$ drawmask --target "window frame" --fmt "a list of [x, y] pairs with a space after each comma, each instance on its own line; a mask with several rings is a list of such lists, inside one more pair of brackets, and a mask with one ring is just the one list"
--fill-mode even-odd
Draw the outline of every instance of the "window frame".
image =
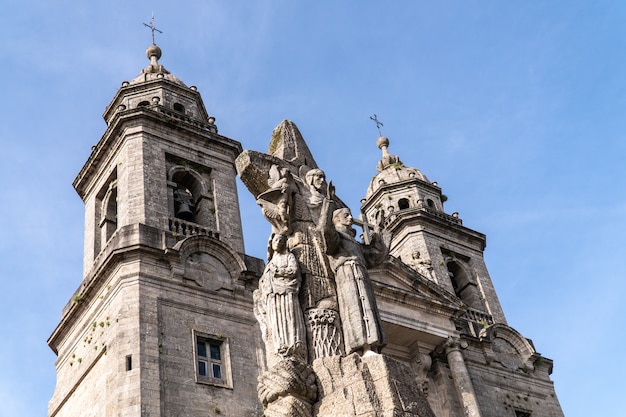
[[[216, 386], [233, 389], [230, 362], [230, 354], [229, 339], [223, 336], [192, 330], [193, 354], [195, 379], [196, 383]], [[211, 345], [219, 347], [219, 359], [211, 358]], [[215, 378], [213, 375], [213, 365], [219, 366], [221, 371], [221, 378]], [[201, 356], [198, 347], [200, 343], [204, 343], [206, 348], [206, 356]], [[200, 361], [206, 363], [206, 371], [207, 375], [201, 375]]]

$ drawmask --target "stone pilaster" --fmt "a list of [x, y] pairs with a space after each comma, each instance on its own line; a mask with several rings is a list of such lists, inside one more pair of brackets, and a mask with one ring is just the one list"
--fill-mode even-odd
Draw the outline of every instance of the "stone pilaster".
[[457, 338], [449, 337], [444, 344], [446, 356], [449, 366], [459, 398], [464, 410], [465, 417], [481, 417], [481, 413], [479, 407], [476, 394], [462, 354], [461, 349], [467, 347], [467, 342], [461, 341]]

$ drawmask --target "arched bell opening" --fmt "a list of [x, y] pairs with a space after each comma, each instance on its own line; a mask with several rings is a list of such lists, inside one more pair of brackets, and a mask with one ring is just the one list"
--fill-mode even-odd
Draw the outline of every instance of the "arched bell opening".
[[94, 256], [97, 256], [100, 251], [111, 238], [118, 227], [118, 190], [117, 171], [115, 168], [105, 183], [96, 196], [94, 211], [96, 221], [94, 225]]
[[183, 113], [185, 113], [185, 107], [181, 104], [177, 102], [173, 104], [173, 109], [178, 112]]
[[456, 295], [466, 304], [470, 307], [479, 310], [484, 310], [484, 306], [480, 296], [478, 286], [466, 269], [457, 260], [451, 260], [446, 263], [451, 283]]
[[185, 169], [174, 172], [171, 179], [175, 184], [173, 192], [174, 208], [174, 217], [191, 222], [197, 222], [197, 216], [198, 202], [202, 193], [202, 189], [200, 181], [190, 169]]
[[169, 182], [171, 188], [170, 195], [170, 216], [186, 221], [202, 225], [206, 227], [215, 228], [215, 211], [212, 193], [207, 184], [211, 177], [205, 177], [193, 169], [186, 166], [177, 165], [170, 169]]

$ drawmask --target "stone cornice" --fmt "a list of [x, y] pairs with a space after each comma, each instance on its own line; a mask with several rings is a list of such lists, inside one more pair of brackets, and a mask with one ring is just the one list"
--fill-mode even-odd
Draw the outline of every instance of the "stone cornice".
[[144, 91], [154, 90], [160, 88], [165, 89], [190, 98], [198, 102], [202, 115], [206, 119], [208, 119], [208, 114], [207, 112], [200, 94], [194, 87], [187, 87], [163, 78], [134, 84], [132, 84], [125, 82], [122, 87], [118, 90], [113, 98], [103, 113], [103, 118], [106, 120], [110, 120], [119, 104], [121, 104], [121, 99], [129, 95], [135, 95]]
[[425, 291], [429, 291], [433, 293], [442, 300], [441, 302], [458, 308], [460, 299], [458, 297], [436, 283], [422, 276], [399, 259], [393, 256], [389, 256], [383, 263], [376, 267], [370, 269], [370, 274], [374, 276], [381, 274], [398, 280], [409, 286], [416, 292]]
[[403, 304], [426, 313], [440, 315], [452, 319], [460, 310], [460, 308], [440, 301], [419, 293], [409, 291], [387, 284], [372, 280], [374, 291], [377, 298], [395, 303]]
[[121, 133], [130, 124], [138, 127], [145, 131], [146, 119], [162, 126], [167, 126], [172, 129], [183, 131], [187, 140], [194, 137], [206, 143], [219, 146], [226, 154], [230, 154], [229, 162], [234, 160], [242, 150], [241, 144], [234, 140], [210, 131], [207, 126], [197, 122], [192, 123], [182, 119], [175, 119], [170, 117], [164, 112], [157, 110], [162, 106], [152, 106], [120, 111], [116, 113], [99, 142], [92, 148], [92, 152], [87, 161], [79, 172], [73, 183], [74, 187], [82, 199], [86, 196], [92, 174], [96, 171], [103, 161], [108, 161], [122, 143], [125, 138]]
[[411, 209], [399, 210], [389, 217], [384, 228], [393, 234], [396, 230], [406, 227], [407, 223], [420, 224], [426, 224], [438, 227], [445, 231], [449, 236], [451, 229], [467, 238], [470, 241], [477, 242], [481, 250], [486, 249], [486, 235], [464, 226], [458, 222], [450, 220], [446, 216], [452, 217], [442, 212], [443, 216], [434, 213], [426, 209], [415, 208]]
[[[167, 252], [162, 235], [165, 231], [141, 224], [125, 226], [116, 231], [114, 235], [96, 259], [92, 268], [87, 274], [62, 312], [62, 317], [59, 324], [48, 339], [48, 344], [56, 354], [56, 345], [71, 329], [93, 300], [97, 298], [98, 291], [104, 286], [107, 279], [102, 278], [110, 276], [114, 268], [124, 261], [136, 261], [140, 259], [166, 259], [172, 255]], [[148, 277], [145, 273], [138, 272], [134, 274], [122, 276], [121, 279], [137, 276]], [[239, 298], [247, 300], [248, 297], [243, 297], [237, 292], [229, 299], [234, 300]], [[169, 278], [162, 278], [163, 281], [171, 281], [173, 285], [179, 285], [179, 281], [173, 281]], [[198, 287], [195, 291], [207, 291]], [[245, 263], [241, 260], [242, 267], [246, 268]], [[241, 273], [245, 275], [247, 271], [244, 269]], [[152, 279], [162, 279], [159, 277], [152, 277]], [[223, 241], [218, 244], [224, 245]], [[242, 288], [245, 283], [241, 282]]]
[[[417, 178], [410, 178], [412, 179], [382, 185], [370, 196], [361, 207], [362, 211], [366, 212], [381, 200], [388, 191], [399, 189], [406, 189], [407, 186], [415, 185], [417, 187], [424, 188], [437, 195], [441, 195], [441, 188], [429, 182], [427, 182]], [[371, 180], [373, 181], [377, 176], [376, 176]]]

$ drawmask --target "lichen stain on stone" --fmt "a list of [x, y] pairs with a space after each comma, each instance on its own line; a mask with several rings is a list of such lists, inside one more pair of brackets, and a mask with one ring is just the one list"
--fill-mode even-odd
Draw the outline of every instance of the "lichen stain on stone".
[[269, 155], [274, 154], [274, 153], [278, 147], [282, 139], [282, 132], [283, 124], [280, 124], [280, 125], [276, 127], [272, 133], [272, 135], [268, 150]]

